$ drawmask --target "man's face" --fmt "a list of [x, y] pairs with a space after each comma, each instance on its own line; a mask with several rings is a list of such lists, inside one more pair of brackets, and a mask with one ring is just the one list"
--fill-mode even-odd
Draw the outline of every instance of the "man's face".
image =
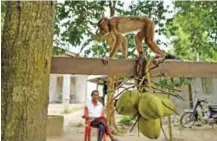
[[94, 92], [92, 96], [92, 100], [94, 101], [98, 101], [99, 97], [99, 93], [98, 92]]

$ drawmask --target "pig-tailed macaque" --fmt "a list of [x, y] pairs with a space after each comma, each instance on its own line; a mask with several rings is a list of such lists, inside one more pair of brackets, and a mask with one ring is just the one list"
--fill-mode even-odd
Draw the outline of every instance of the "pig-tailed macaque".
[[[114, 45], [113, 47], [113, 45], [115, 40], [116, 39], [111, 36], [113, 35], [109, 33], [103, 36], [101, 34], [99, 37], [100, 40], [105, 40], [109, 47], [109, 54], [111, 54], [113, 50]], [[127, 58], [127, 55], [128, 51], [127, 53], [128, 45], [127, 40], [124, 36], [122, 39], [119, 47], [117, 47], [117, 51], [119, 49], [121, 49], [122, 53], [122, 57], [123, 59]]]
[[143, 55], [143, 49], [142, 44], [143, 40], [157, 56], [163, 57], [167, 54], [165, 52], [159, 49], [159, 48], [154, 41], [154, 25], [150, 19], [143, 17], [113, 17], [109, 19], [110, 18], [103, 17], [105, 18], [100, 19], [98, 23], [99, 32], [100, 36], [105, 36], [113, 38], [110, 42], [109, 47], [110, 45], [110, 50], [109, 57], [107, 57], [107, 59], [112, 58], [114, 57], [118, 49], [122, 47], [123, 58], [127, 58], [127, 39], [121, 34], [126, 34], [130, 32], [138, 31], [134, 38], [135, 42], [136, 50], [137, 48], [138, 55]]

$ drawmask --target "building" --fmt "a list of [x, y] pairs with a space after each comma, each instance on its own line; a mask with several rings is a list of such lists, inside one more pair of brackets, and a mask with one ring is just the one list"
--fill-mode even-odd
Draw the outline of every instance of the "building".
[[[87, 91], [87, 75], [80, 75], [62, 74], [50, 74], [49, 96], [49, 103], [63, 103], [67, 104], [72, 103], [82, 103], [86, 101]], [[77, 54], [67, 51], [64, 50], [64, 51], [65, 52], [60, 55], [54, 55], [54, 57], [73, 57]]]
[[[91, 76], [85, 75], [57, 74], [50, 74], [50, 80], [49, 101], [51, 103], [83, 103], [87, 100], [90, 100], [91, 96], [90, 95], [91, 91], [96, 89], [100, 90], [101, 97], [103, 97], [103, 88], [102, 83], [107, 80], [105, 76]], [[173, 99], [177, 106], [181, 108], [181, 109], [188, 108], [190, 104], [189, 100], [192, 99], [196, 98], [201, 99], [206, 99], [211, 103], [217, 103], [217, 78], [194, 78], [192, 82], [191, 83], [191, 88], [192, 96], [190, 99], [189, 94], [189, 87], [187, 86], [183, 86], [179, 89], [181, 89], [180, 95], [186, 100], [184, 101], [177, 99]], [[67, 51], [64, 51], [64, 53], [60, 55], [55, 55], [55, 57], [73, 57], [77, 54]], [[118, 93], [123, 90], [119, 89], [115, 92]], [[154, 78], [154, 81], [158, 82], [157, 81], [158, 78]], [[134, 82], [130, 82], [129, 86], [130, 85]], [[101, 84], [102, 85], [97, 85], [97, 84]]]
[[[177, 108], [177, 111], [182, 111], [187, 108], [190, 108], [190, 101], [192, 98], [194, 102], [195, 99], [207, 99], [209, 103], [217, 104], [217, 78], [194, 78], [191, 82], [191, 87], [190, 91], [192, 92], [192, 96], [190, 98], [189, 91], [189, 85], [184, 85], [180, 88], [177, 88], [181, 90], [181, 92], [177, 93], [185, 100], [176, 99], [178, 98], [171, 97]], [[106, 76], [102, 76], [96, 78], [90, 79], [91, 82], [98, 83], [99, 86], [97, 87], [101, 92], [102, 94], [102, 86], [103, 82], [107, 80], [107, 78]], [[132, 86], [133, 81], [124, 86], [127, 87]], [[119, 89], [117, 90], [115, 95], [122, 91], [124, 89]], [[153, 81], [158, 82], [158, 78], [153, 78], [152, 77]]]

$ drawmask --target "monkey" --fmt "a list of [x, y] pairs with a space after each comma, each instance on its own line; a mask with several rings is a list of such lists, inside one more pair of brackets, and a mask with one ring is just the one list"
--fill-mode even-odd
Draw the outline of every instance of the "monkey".
[[[112, 34], [109, 33], [104, 35], [96, 34], [99, 35], [99, 39], [101, 40], [105, 40], [106, 42], [109, 46], [109, 54], [111, 54], [113, 50], [114, 45], [113, 47], [113, 45], [115, 41], [115, 38], [112, 37]], [[127, 52], [128, 47], [127, 38], [123, 36], [120, 42], [121, 42], [119, 46], [118, 48], [117, 46], [117, 50], [120, 49], [121, 49], [122, 53], [122, 58], [125, 59], [127, 58], [128, 50]], [[113, 55], [112, 56], [113, 58]]]
[[[127, 52], [127, 44], [126, 46], [127, 39], [121, 34], [127, 34], [130, 32], [138, 31], [136, 35], [134, 37], [134, 41], [138, 54], [138, 56], [144, 53], [142, 46], [143, 39], [148, 46], [157, 56], [163, 57], [167, 54], [166, 53], [160, 49], [154, 41], [154, 25], [152, 21], [148, 18], [144, 17], [111, 17], [110, 19], [106, 17], [104, 17], [99, 20], [97, 25], [99, 30], [99, 34], [102, 36], [106, 36], [110, 34], [111, 34], [112, 39], [113, 37], [111, 50], [107, 59], [113, 58], [115, 54], [120, 47], [124, 41], [124, 45], [122, 45], [123, 50], [125, 51], [126, 50]], [[125, 55], [122, 55], [126, 57], [126, 52]]]

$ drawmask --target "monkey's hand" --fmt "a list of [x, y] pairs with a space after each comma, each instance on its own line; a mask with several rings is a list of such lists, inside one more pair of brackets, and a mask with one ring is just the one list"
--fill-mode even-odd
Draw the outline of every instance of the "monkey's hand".
[[108, 60], [112, 58], [109, 57], [104, 57], [103, 60], [102, 60], [104, 65], [107, 65], [108, 64]]

